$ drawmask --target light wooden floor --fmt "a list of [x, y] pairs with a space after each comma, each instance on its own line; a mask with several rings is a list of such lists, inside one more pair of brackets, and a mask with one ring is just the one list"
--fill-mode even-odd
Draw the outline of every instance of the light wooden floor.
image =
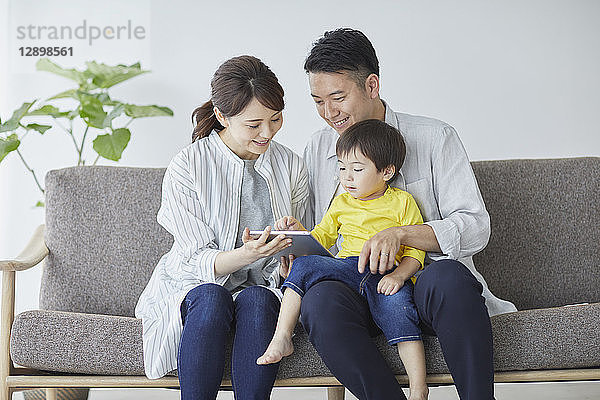
[[[508, 384], [504, 383], [496, 384], [495, 396], [497, 400], [530, 400], [534, 399], [553, 400], [600, 400], [600, 381], [590, 382], [542, 383]], [[158, 389], [93, 389], [90, 393], [89, 400], [179, 400], [179, 392], [174, 390]], [[313, 388], [281, 388], [274, 389], [271, 400], [326, 400], [325, 389]], [[429, 400], [458, 400], [454, 386], [430, 388]], [[220, 392], [217, 400], [233, 400], [233, 394], [229, 392]], [[355, 400], [357, 399], [346, 390], [346, 400]], [[13, 400], [22, 400], [23, 398], [19, 392], [13, 396]]]

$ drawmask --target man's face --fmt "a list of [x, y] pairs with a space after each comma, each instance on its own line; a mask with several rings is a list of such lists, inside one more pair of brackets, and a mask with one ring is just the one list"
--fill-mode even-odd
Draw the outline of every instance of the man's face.
[[364, 86], [360, 87], [353, 76], [346, 71], [329, 73], [325, 72], [309, 73], [309, 83], [312, 96], [315, 102], [318, 113], [326, 122], [340, 134], [357, 122], [368, 119], [377, 117], [374, 112], [374, 102], [379, 101], [378, 96], [378, 84], [374, 93], [372, 88], [368, 85], [369, 78]]

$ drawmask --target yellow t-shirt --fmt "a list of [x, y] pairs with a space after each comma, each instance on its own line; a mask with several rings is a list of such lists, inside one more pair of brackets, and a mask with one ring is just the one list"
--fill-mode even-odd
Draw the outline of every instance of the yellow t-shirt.
[[[338, 237], [338, 233], [344, 238], [337, 256], [343, 258], [354, 256], [359, 256], [365, 242], [377, 233], [385, 229], [398, 226], [422, 224], [423, 220], [417, 205], [411, 194], [396, 188], [388, 187], [383, 196], [370, 200], [361, 200], [353, 198], [349, 193], [343, 193], [335, 198], [320, 223], [310, 232], [326, 249], [334, 245]], [[418, 260], [423, 267], [425, 252], [408, 246], [402, 246], [395, 257], [398, 262], [404, 257], [409, 256]]]

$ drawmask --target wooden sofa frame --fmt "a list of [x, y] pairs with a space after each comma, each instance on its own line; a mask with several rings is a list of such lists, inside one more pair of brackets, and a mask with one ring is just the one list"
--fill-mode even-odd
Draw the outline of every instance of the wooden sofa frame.
[[[0, 261], [0, 269], [2, 273], [2, 302], [0, 330], [0, 348], [2, 352], [0, 363], [0, 400], [9, 400], [16, 391], [45, 387], [47, 400], [55, 400], [58, 388], [74, 387], [93, 388], [179, 388], [178, 378], [170, 376], [155, 380], [148, 379], [144, 376], [102, 376], [57, 374], [13, 366], [10, 355], [10, 332], [14, 320], [15, 290], [15, 272], [32, 268], [44, 260], [49, 251], [44, 242], [45, 225], [41, 225], [36, 230], [27, 246], [19, 256], [12, 260]], [[600, 380], [600, 368], [584, 369], [544, 370], [499, 372], [495, 373], [495, 382], [504, 382], [508, 383], [529, 382], [580, 381]], [[294, 378], [277, 380], [274, 387], [327, 387], [328, 400], [344, 400], [345, 389], [335, 377], [310, 377], [308, 378]], [[450, 374], [428, 374], [427, 383], [432, 386], [454, 384]], [[408, 384], [408, 376], [399, 374], [396, 379], [402, 384]], [[231, 382], [225, 379], [222, 384], [222, 390], [231, 390]]]

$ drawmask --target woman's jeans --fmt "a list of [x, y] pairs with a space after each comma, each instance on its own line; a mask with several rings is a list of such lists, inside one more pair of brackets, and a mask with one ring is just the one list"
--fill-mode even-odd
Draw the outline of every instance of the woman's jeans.
[[182, 400], [196, 400], [215, 399], [223, 377], [227, 345], [233, 333], [233, 344], [231, 368], [232, 383], [236, 400], [258, 399], [263, 400], [269, 398], [280, 364], [256, 365], [256, 359], [265, 351], [273, 336], [280, 306], [280, 302], [276, 295], [268, 289], [260, 286], [252, 286], [241, 291], [234, 301], [231, 294], [219, 284], [203, 284], [191, 290], [182, 303], [181, 310], [183, 329], [178, 355], [178, 373]]
[[371, 273], [367, 266], [366, 270], [362, 274], [358, 272], [358, 257], [336, 258], [317, 255], [309, 255], [295, 259], [292, 268], [283, 286], [293, 290], [302, 297], [313, 285], [326, 280], [333, 280], [345, 283], [350, 288], [367, 300], [368, 307], [375, 322], [382, 331], [390, 345], [394, 345], [400, 342], [421, 340], [421, 333], [417, 311], [413, 298], [413, 284], [411, 280], [407, 280], [397, 293], [390, 295], [378, 293], [377, 288], [380, 281], [385, 275]]

